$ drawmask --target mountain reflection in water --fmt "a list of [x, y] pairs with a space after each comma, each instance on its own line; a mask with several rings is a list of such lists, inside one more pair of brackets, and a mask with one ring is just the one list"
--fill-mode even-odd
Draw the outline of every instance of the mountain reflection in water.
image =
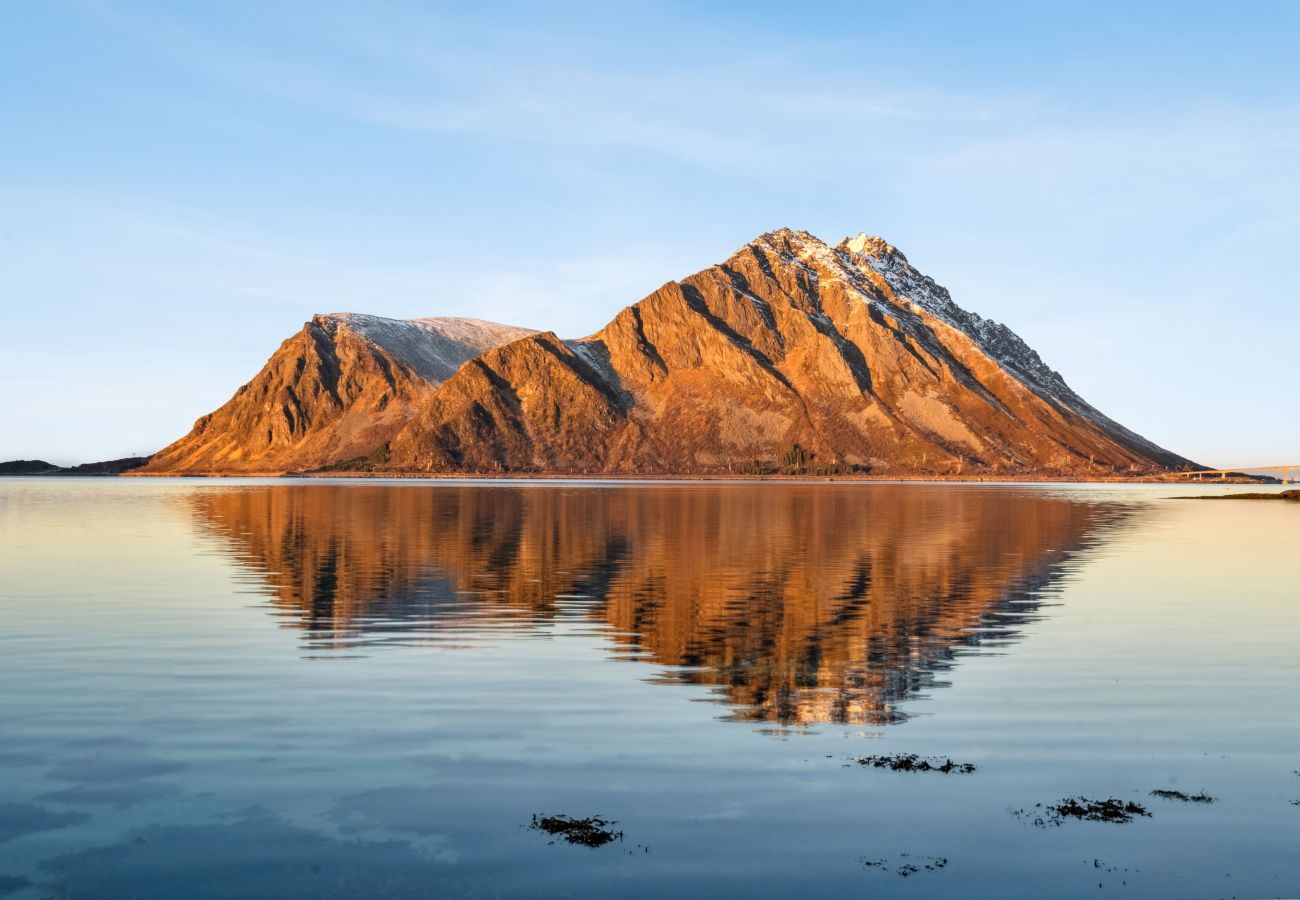
[[1047, 587], [1068, 570], [1072, 558], [1123, 523], [1133, 508], [1011, 489], [831, 485], [593, 486], [402, 486], [321, 484], [199, 491], [186, 498], [198, 520], [250, 573], [286, 622], [306, 630], [308, 647], [317, 652], [360, 648], [396, 641], [465, 644], [502, 633], [543, 634], [574, 619], [596, 626], [619, 648], [616, 657], [662, 664], [665, 680], [713, 686], [738, 718], [794, 724], [827, 722], [881, 724], [903, 719], [899, 703], [929, 688], [964, 648], [1005, 643], [1038, 611]]

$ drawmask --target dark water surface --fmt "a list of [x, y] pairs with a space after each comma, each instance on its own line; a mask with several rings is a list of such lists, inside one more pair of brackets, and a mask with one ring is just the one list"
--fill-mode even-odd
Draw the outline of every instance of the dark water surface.
[[[1233, 489], [1154, 486], [652, 485], [5, 479], [0, 489], [0, 898], [1052, 896], [1214, 897], [1300, 896], [1300, 510], [1294, 504], [1171, 500]], [[1129, 823], [1036, 821], [1045, 806], [1071, 796], [1139, 802], [1152, 814]], [[528, 827], [534, 815], [604, 816], [623, 839], [586, 848]], [[853, 764], [857, 756], [912, 753], [975, 764], [974, 774], [893, 771]], [[1209, 793], [1217, 803], [1188, 803], [1148, 796], [1155, 788]]]

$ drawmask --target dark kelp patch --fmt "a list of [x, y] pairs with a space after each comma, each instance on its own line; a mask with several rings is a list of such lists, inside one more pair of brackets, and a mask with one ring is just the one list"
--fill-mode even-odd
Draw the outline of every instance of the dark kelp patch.
[[1146, 808], [1134, 802], [1110, 798], [1103, 800], [1094, 800], [1079, 797], [1062, 799], [1059, 803], [1045, 806], [1037, 803], [1033, 810], [1023, 809], [1014, 810], [1012, 814], [1018, 818], [1027, 820], [1037, 827], [1057, 827], [1070, 819], [1121, 824], [1131, 822], [1137, 817], [1152, 817]]
[[[906, 878], [924, 871], [935, 872], [945, 868], [948, 864], [947, 857], [925, 856], [915, 856], [905, 852], [898, 855], [898, 859], [891, 861], [884, 858], [862, 857], [860, 861], [865, 869], [872, 869], [883, 872], [892, 872], [902, 878]], [[907, 860], [902, 863], [898, 860]]]
[[914, 754], [889, 754], [857, 757], [852, 762], [864, 767], [883, 768], [893, 771], [910, 772], [939, 772], [945, 774], [970, 774], [976, 772], [976, 767], [969, 763], [957, 763], [949, 758], [933, 757], [924, 757]]
[[555, 838], [550, 843], [562, 842], [593, 848], [597, 848], [615, 841], [623, 842], [624, 837], [623, 831], [611, 828], [618, 823], [599, 816], [576, 818], [564, 815], [546, 816], [534, 814], [528, 827], [532, 830], [541, 831]]
[[1196, 794], [1188, 794], [1178, 790], [1162, 789], [1150, 791], [1150, 796], [1163, 799], [1174, 800], [1186, 803], [1209, 804], [1216, 802], [1217, 798], [1209, 795], [1202, 791]]

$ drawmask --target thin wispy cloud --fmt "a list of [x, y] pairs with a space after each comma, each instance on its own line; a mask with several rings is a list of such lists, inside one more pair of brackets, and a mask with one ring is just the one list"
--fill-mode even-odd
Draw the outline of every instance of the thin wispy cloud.
[[[863, 80], [829, 65], [809, 80], [797, 60], [779, 54], [677, 64], [656, 71], [618, 71], [568, 60], [504, 59], [487, 64], [480, 55], [400, 39], [350, 38], [345, 32], [327, 47], [340, 53], [326, 64], [256, 52], [159, 16], [126, 13], [120, 8], [100, 5], [89, 8], [153, 54], [228, 86], [362, 124], [430, 134], [460, 133], [533, 143], [582, 157], [641, 151], [672, 160], [730, 170], [770, 171], [789, 162], [786, 154], [815, 154], [837, 141], [859, 140], [862, 154], [893, 156], [882, 136], [894, 128], [939, 127], [944, 134], [958, 134], [1041, 113], [1045, 101], [1021, 90], [999, 97], [916, 86], [891, 88], [885, 80]], [[365, 74], [378, 69], [390, 77], [378, 84]]]

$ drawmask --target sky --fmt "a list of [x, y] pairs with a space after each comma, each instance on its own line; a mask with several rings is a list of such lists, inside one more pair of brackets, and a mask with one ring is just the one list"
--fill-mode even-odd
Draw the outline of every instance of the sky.
[[782, 226], [807, 230], [830, 242], [861, 231], [886, 237], [968, 309], [1011, 326], [1092, 405], [1154, 441], [1207, 465], [1239, 466], [1300, 462], [1295, 365], [1300, 309], [1294, 269], [1300, 213], [1300, 3], [872, 3], [490, 4], [52, 0], [0, 6], [0, 459], [39, 458], [64, 464], [153, 452], [186, 432], [196, 418], [225, 402], [315, 312], [357, 311], [395, 317], [465, 315], [585, 336], [658, 286], [721, 261], [757, 235]]

